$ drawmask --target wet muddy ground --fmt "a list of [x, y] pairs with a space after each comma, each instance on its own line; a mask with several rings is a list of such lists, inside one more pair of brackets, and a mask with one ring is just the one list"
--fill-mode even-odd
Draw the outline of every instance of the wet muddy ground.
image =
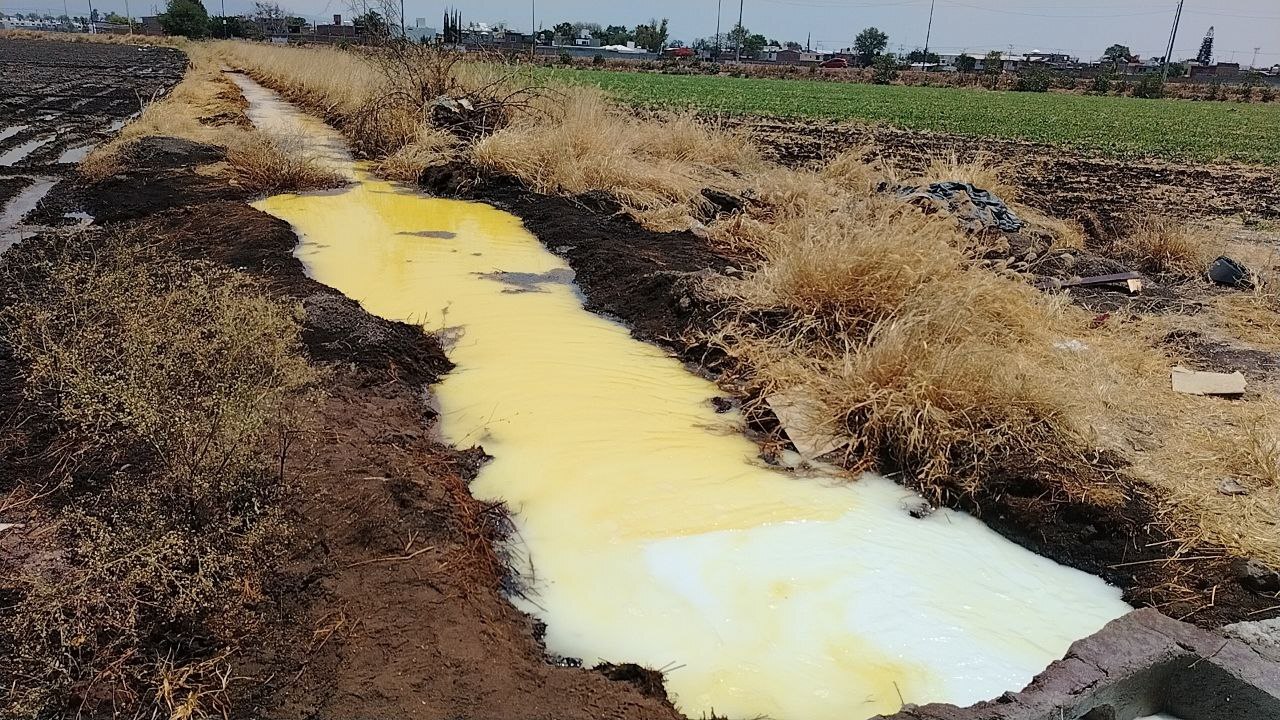
[[0, 45], [0, 139], [0, 158], [9, 157], [9, 162], [0, 161], [0, 176], [65, 173], [81, 156], [81, 150], [107, 139], [148, 102], [170, 89], [181, 77], [187, 64], [184, 54], [171, 48], [89, 43], [51, 43], [37, 40], [7, 39]]

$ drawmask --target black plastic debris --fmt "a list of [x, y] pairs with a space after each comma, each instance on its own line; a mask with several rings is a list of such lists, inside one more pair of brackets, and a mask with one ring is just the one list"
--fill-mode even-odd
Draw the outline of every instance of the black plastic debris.
[[964, 229], [973, 232], [992, 230], [1012, 233], [1021, 230], [1026, 225], [1003, 201], [993, 194], [970, 183], [958, 182], [940, 182], [924, 186], [898, 186], [894, 191], [900, 198], [922, 207], [947, 212], [956, 218]]
[[1208, 278], [1218, 284], [1243, 289], [1250, 289], [1253, 285], [1250, 271], [1235, 260], [1225, 256], [1219, 256], [1210, 266], [1208, 270]]

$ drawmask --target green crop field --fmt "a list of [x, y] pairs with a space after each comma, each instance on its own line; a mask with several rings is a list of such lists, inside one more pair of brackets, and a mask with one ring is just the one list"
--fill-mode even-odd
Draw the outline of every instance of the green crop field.
[[1280, 103], [1250, 104], [1089, 96], [1054, 93], [991, 92], [986, 90], [872, 85], [801, 80], [746, 79], [715, 76], [689, 76], [585, 70], [554, 70], [553, 76], [569, 81], [598, 85], [626, 102], [648, 107], [687, 108], [746, 115], [766, 115], [875, 122], [902, 128], [1070, 145], [1116, 156], [1155, 156], [1196, 161], [1229, 160], [1261, 164], [1280, 164]]

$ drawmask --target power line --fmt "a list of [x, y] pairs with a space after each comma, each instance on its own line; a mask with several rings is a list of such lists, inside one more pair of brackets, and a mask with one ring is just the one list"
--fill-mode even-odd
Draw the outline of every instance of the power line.
[[1169, 67], [1172, 60], [1172, 55], [1175, 44], [1178, 28], [1183, 8], [1184, 0], [1180, 0], [1175, 15], [1165, 55], [1162, 65], [1162, 75], [1161, 79], [1162, 83], [1167, 81]]

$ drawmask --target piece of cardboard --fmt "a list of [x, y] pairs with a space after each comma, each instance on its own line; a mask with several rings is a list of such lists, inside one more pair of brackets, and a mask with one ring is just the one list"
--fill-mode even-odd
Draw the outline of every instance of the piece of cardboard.
[[808, 460], [814, 460], [839, 448], [843, 443], [822, 427], [820, 404], [798, 392], [779, 392], [767, 397], [766, 402], [777, 418], [786, 434], [802, 457]]
[[1242, 373], [1219, 373], [1195, 371], [1180, 367], [1173, 367], [1171, 375], [1173, 391], [1181, 393], [1204, 396], [1211, 395], [1240, 395], [1244, 393], [1248, 384]]

